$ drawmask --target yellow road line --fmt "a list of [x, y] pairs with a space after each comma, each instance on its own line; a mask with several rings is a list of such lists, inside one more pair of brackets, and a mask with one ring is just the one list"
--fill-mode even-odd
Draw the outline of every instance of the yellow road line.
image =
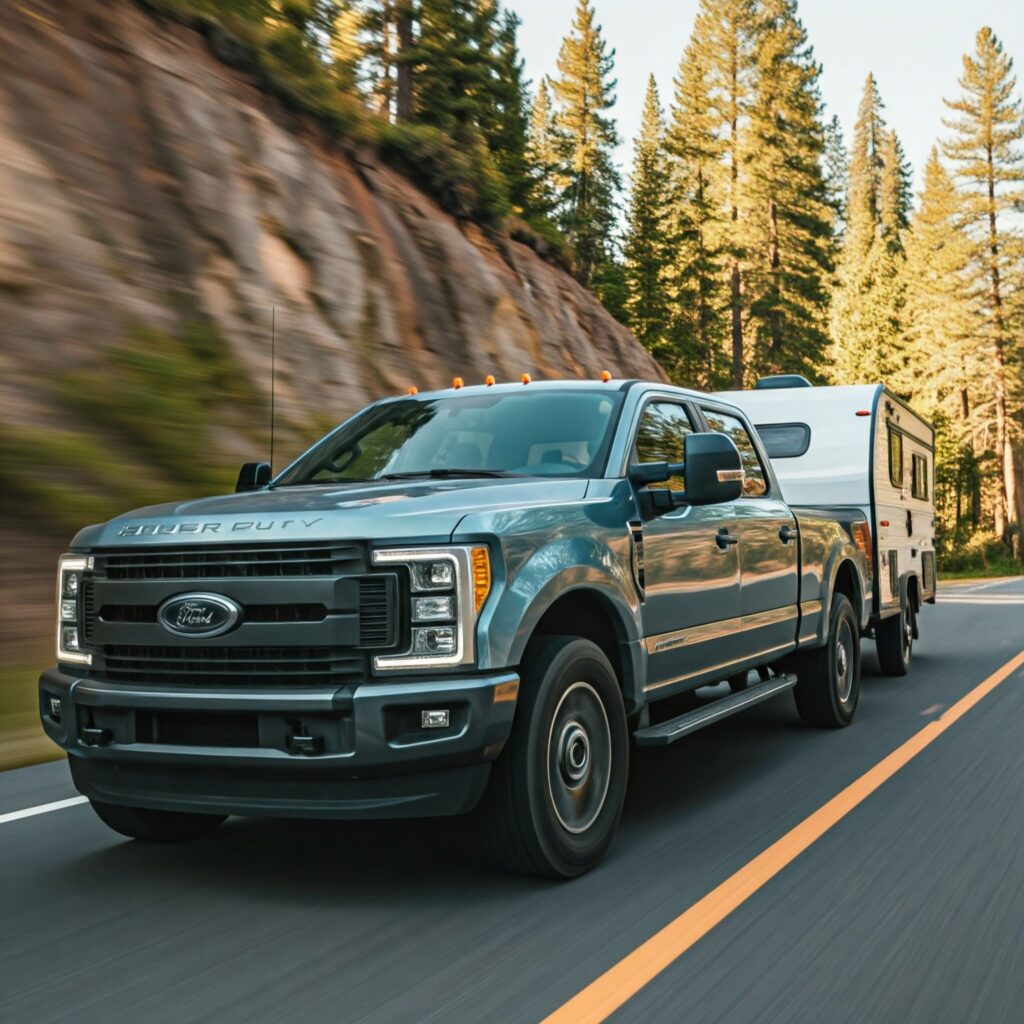
[[831, 828], [950, 727], [996, 687], [1024, 665], [1023, 650], [949, 708], [944, 714], [927, 725], [739, 870], [574, 996], [545, 1019], [544, 1024], [595, 1024], [606, 1019]]

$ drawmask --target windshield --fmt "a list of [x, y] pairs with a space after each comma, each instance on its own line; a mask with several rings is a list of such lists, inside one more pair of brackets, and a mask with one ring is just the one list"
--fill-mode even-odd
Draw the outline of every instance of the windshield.
[[578, 390], [538, 390], [531, 392], [524, 392], [392, 401], [369, 407], [308, 451], [275, 485], [280, 486], [402, 478], [406, 476], [530, 476], [589, 477], [601, 471], [611, 438], [613, 421], [622, 399], [619, 392], [600, 393]]

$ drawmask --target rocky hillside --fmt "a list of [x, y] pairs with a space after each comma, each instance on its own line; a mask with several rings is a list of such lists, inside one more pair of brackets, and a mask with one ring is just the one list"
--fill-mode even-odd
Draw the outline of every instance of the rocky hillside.
[[522, 243], [453, 218], [363, 145], [333, 139], [217, 59], [201, 35], [171, 20], [158, 20], [129, 0], [14, 0], [0, 5], [0, 394], [5, 492], [4, 547], [21, 553], [18, 571], [5, 577], [17, 591], [2, 597], [3, 647], [35, 637], [49, 599], [51, 557], [76, 526], [138, 503], [226, 487], [239, 461], [266, 455], [272, 311], [276, 309], [278, 462], [357, 407], [380, 395], [441, 384], [452, 377], [593, 376], [606, 368], [618, 375], [662, 377], [651, 357], [569, 275]]

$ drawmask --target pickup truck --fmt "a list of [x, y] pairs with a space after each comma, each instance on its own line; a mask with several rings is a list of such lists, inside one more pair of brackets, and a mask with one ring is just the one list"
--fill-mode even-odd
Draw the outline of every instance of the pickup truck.
[[565, 878], [581, 874], [604, 856], [620, 819], [633, 747], [662, 745], [790, 688], [801, 719], [818, 727], [844, 727], [854, 718], [860, 687], [860, 635], [868, 627], [873, 584], [870, 534], [861, 508], [795, 509], [786, 504], [760, 438], [737, 404], [657, 382], [604, 380], [465, 386], [384, 399], [347, 420], [274, 478], [265, 462], [243, 466], [236, 493], [141, 509], [80, 531], [57, 569], [56, 666], [40, 676], [40, 710], [44, 729], [67, 753], [74, 783], [109, 827], [138, 840], [173, 841], [202, 836], [231, 815], [354, 818], [477, 814], [487, 843], [501, 863], [516, 871]]

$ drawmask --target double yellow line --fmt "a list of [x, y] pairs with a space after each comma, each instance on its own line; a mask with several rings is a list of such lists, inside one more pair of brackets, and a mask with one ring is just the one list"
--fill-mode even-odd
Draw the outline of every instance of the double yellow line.
[[544, 1024], [593, 1024], [603, 1021], [731, 913], [916, 756], [1024, 664], [1023, 650], [949, 708], [943, 715], [926, 726], [675, 919], [634, 950], [545, 1019]]

